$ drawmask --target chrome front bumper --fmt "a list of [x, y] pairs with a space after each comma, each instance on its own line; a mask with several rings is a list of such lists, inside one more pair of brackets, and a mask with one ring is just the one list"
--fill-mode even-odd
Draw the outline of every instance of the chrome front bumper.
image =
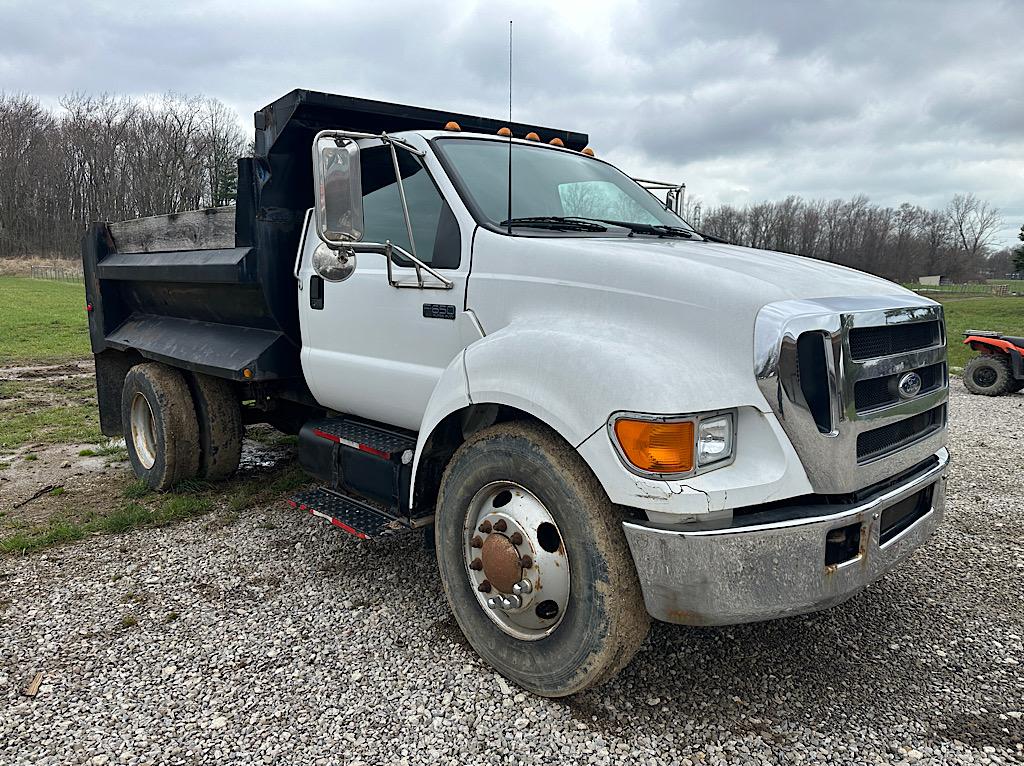
[[[638, 572], [648, 613], [666, 622], [700, 625], [723, 625], [774, 619], [828, 608], [854, 596], [906, 558], [931, 535], [941, 521], [945, 505], [945, 475], [950, 455], [944, 447], [937, 452], [938, 464], [916, 474], [902, 483], [854, 504], [788, 507], [783, 511], [761, 511], [734, 518], [729, 527], [713, 529], [689, 528], [682, 530], [661, 529], [634, 522], [624, 522], [625, 532]], [[930, 488], [930, 504], [913, 523], [880, 545], [881, 524], [885, 510]], [[838, 564], [826, 564], [826, 537], [832, 530], [859, 529], [860, 538], [855, 554]]]

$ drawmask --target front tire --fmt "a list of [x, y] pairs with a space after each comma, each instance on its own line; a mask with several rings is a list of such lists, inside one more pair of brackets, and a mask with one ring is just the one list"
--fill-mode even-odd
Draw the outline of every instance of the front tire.
[[158, 363], [142, 363], [131, 368], [125, 379], [122, 391], [121, 414], [129, 459], [136, 475], [156, 491], [166, 491], [181, 481], [195, 477], [199, 466], [199, 435], [196, 414], [188, 386], [182, 374], [174, 368]]
[[[435, 538], [442, 584], [454, 616], [473, 648], [503, 675], [529, 691], [548, 697], [566, 696], [603, 683], [625, 667], [644, 641], [650, 622], [618, 513], [578, 453], [546, 427], [524, 421], [495, 425], [472, 436], [454, 455], [441, 482], [435, 521]], [[508, 599], [518, 594], [523, 603], [490, 615], [486, 598]], [[522, 589], [524, 579], [536, 585], [533, 594]], [[509, 554], [521, 556], [509, 574]], [[480, 593], [484, 578], [490, 590]], [[509, 586], [518, 580], [519, 592]]]
[[1011, 392], [1016, 381], [1013, 376], [1010, 361], [1005, 355], [985, 354], [972, 358], [964, 368], [963, 375], [964, 384], [971, 393], [989, 396], [998, 396]]

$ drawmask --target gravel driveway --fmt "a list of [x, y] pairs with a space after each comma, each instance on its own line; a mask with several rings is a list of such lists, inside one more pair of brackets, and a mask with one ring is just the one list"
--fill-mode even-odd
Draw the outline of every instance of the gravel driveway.
[[[935, 538], [905, 565], [855, 600], [823, 614], [732, 628], [686, 628], [657, 624], [635, 661], [611, 684], [567, 701], [549, 701], [521, 693], [481, 663], [464, 642], [443, 601], [433, 560], [413, 534], [384, 543], [362, 543], [285, 508], [257, 509], [226, 525], [211, 517], [167, 528], [101, 538], [27, 557], [0, 559], [0, 764], [272, 763], [725, 763], [1024, 762], [1024, 437], [1024, 395], [990, 399], [968, 396], [956, 380], [952, 398], [952, 467], [947, 521]], [[37, 697], [20, 694], [38, 671], [45, 675]]]

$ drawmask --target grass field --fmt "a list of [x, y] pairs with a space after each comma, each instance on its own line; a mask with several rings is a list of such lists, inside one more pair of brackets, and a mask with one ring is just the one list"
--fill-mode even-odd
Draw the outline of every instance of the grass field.
[[943, 300], [947, 325], [947, 333], [949, 349], [949, 365], [955, 367], [962, 367], [975, 353], [962, 343], [964, 331], [969, 329], [980, 330], [992, 330], [1011, 335], [1024, 336], [1024, 298], [1004, 297], [977, 297], [947, 300]]
[[0, 277], [0, 364], [45, 363], [89, 356], [90, 351], [83, 284], [13, 277]]

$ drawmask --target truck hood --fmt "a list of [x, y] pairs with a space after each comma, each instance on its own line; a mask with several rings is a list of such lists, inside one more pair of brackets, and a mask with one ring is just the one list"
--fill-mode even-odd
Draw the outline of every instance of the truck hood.
[[624, 239], [597, 238], [531, 239], [529, 244], [557, 251], [571, 250], [573, 261], [581, 255], [592, 262], [594, 269], [583, 267], [583, 280], [607, 284], [605, 274], [614, 277], [620, 287], [698, 305], [721, 307], [721, 299], [727, 295], [756, 313], [764, 304], [784, 299], [871, 295], [893, 295], [895, 299], [912, 293], [887, 280], [832, 263], [783, 253], [704, 241], [637, 237]]

